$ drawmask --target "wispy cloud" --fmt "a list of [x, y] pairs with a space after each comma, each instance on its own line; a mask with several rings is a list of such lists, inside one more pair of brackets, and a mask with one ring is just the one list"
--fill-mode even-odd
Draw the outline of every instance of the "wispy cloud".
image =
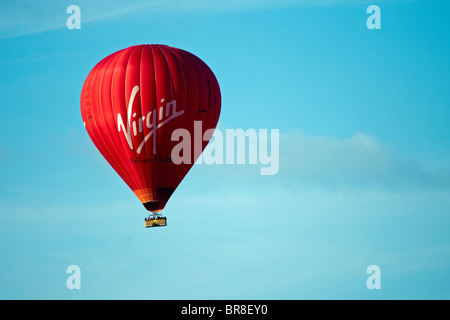
[[38, 33], [65, 27], [67, 16], [66, 10], [69, 5], [77, 4], [81, 9], [83, 23], [107, 19], [138, 12], [161, 11], [182, 11], [199, 10], [216, 12], [223, 11], [266, 9], [295, 6], [314, 6], [369, 3], [369, 0], [155, 0], [143, 2], [136, 0], [122, 0], [100, 1], [79, 0], [75, 2], [71, 0], [48, 0], [44, 1], [19, 0], [10, 2], [2, 6], [0, 13], [0, 39]]

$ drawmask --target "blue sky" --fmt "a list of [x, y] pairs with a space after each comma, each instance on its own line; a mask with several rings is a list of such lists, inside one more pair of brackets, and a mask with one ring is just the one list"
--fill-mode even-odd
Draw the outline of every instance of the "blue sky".
[[[2, 119], [0, 147], [0, 299], [448, 299], [450, 278], [450, 157], [449, 28], [447, 22], [450, 5], [443, 1], [294, 1], [149, 1], [144, 5], [139, 1], [16, 1], [3, 4], [0, 14], [0, 84]], [[90, 69], [105, 56], [133, 44], [160, 43], [188, 50], [203, 59], [215, 73], [222, 90], [222, 111], [218, 129], [280, 129], [280, 169], [276, 176], [261, 176], [257, 165], [195, 165], [165, 207], [169, 227], [148, 230], [143, 227], [144, 207], [96, 150], [85, 131], [80, 115], [79, 98], [82, 85]], [[80, 266], [82, 290], [66, 289], [66, 267], [73, 264]], [[66, 29], [67, 7], [73, 3], [81, 6], [81, 30]], [[372, 3], [381, 7], [381, 30], [370, 30], [366, 28], [367, 8]], [[366, 285], [368, 265], [378, 265], [381, 270], [381, 290], [369, 290]]]

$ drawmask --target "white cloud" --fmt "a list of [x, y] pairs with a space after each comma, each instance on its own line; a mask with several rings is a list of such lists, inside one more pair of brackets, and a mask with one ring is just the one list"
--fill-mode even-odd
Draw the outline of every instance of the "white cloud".
[[[403, 155], [392, 146], [382, 143], [375, 137], [365, 133], [359, 132], [348, 138], [342, 139], [323, 136], [309, 136], [299, 131], [280, 133], [279, 150], [279, 170], [276, 175], [265, 177], [259, 176], [260, 168], [265, 166], [261, 163], [241, 165], [231, 164], [218, 164], [212, 165], [202, 164], [193, 169], [192, 179], [202, 179], [215, 177], [217, 179], [241, 181], [245, 179], [244, 187], [251, 185], [256, 188], [265, 183], [273, 183], [290, 188], [308, 188], [331, 189], [348, 188], [367, 189], [376, 188], [386, 190], [399, 190], [450, 189], [450, 168], [446, 165], [431, 164], [420, 158]], [[239, 189], [240, 184], [235, 187]]]
[[289, 177], [296, 177], [300, 184], [308, 185], [312, 184], [330, 187], [346, 186], [357, 187], [380, 187], [388, 189], [395, 188], [450, 188], [450, 172], [448, 167], [427, 166], [422, 160], [409, 157], [398, 154], [392, 146], [385, 145], [372, 136], [364, 133], [355, 133], [352, 137], [345, 139], [338, 139], [330, 137], [316, 136], [307, 136], [300, 132], [294, 132], [282, 135], [280, 143], [280, 173], [285, 179]]

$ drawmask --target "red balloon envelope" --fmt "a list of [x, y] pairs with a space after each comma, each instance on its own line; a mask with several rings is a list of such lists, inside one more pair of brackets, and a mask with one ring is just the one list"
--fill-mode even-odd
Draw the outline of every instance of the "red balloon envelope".
[[[98, 63], [89, 74], [84, 84], [81, 95], [81, 115], [87, 131], [94, 144], [105, 158], [131, 189], [149, 211], [158, 212], [162, 210], [173, 193], [208, 143], [202, 139], [206, 130], [215, 128], [220, 114], [221, 104], [220, 88], [212, 71], [202, 60], [187, 51], [163, 45], [140, 45], [127, 48], [110, 55]], [[179, 164], [171, 158], [172, 150], [181, 140], [172, 141], [172, 133], [178, 129], [185, 129], [184, 132], [189, 132], [192, 159]], [[194, 124], [196, 133], [201, 139], [201, 150], [195, 153]], [[201, 134], [198, 128], [201, 123]]]

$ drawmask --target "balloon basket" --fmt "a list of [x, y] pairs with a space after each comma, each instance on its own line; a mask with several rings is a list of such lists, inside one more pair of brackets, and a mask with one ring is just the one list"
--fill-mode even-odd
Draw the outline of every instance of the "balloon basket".
[[160, 227], [167, 226], [167, 218], [162, 216], [159, 214], [152, 214], [147, 217], [149, 218], [145, 218], [145, 228]]

